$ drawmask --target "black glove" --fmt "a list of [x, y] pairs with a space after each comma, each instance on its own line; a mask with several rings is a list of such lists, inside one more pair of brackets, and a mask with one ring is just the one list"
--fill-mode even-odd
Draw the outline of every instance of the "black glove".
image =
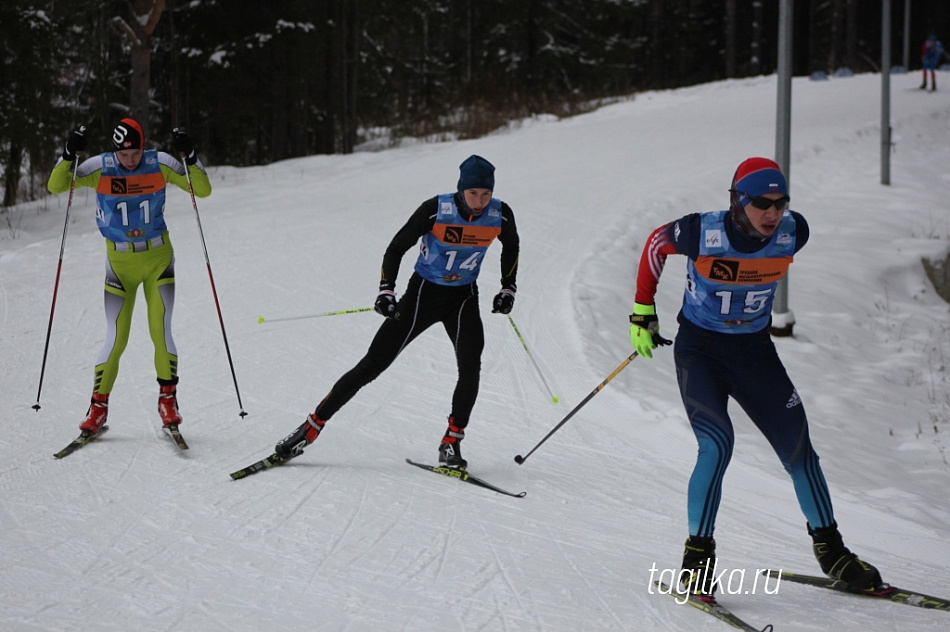
[[74, 161], [77, 154], [86, 150], [87, 145], [86, 130], [86, 126], [81, 126], [73, 131], [69, 138], [67, 139], [62, 157], [64, 161]]
[[187, 134], [183, 128], [176, 128], [172, 130], [173, 149], [177, 156], [184, 156], [186, 164], [193, 165], [197, 162], [197, 157], [193, 140]]
[[508, 314], [512, 311], [515, 300], [515, 292], [510, 289], [503, 289], [494, 297], [492, 305], [493, 305], [492, 313]]
[[392, 290], [382, 290], [377, 295], [374, 306], [374, 310], [381, 315], [387, 318], [398, 318], [397, 306], [397, 302], [395, 294]]

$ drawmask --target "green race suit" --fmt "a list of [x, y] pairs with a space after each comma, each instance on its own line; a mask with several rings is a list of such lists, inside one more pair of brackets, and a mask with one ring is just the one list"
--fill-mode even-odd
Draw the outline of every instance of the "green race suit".
[[[124, 169], [111, 152], [90, 158], [81, 163], [76, 170], [76, 184], [97, 190], [97, 218], [100, 230], [107, 237], [104, 301], [107, 328], [105, 342], [96, 361], [94, 391], [103, 394], [111, 393], [118, 372], [119, 360], [127, 345], [138, 286], [142, 285], [147, 305], [149, 330], [154, 347], [154, 362], [159, 382], [172, 383], [177, 380], [178, 356], [171, 329], [175, 290], [174, 251], [163, 220], [165, 183], [171, 182], [187, 192], [188, 182], [184, 165], [167, 153], [147, 150], [137, 168], [131, 171]], [[62, 193], [70, 190], [73, 162], [61, 160], [53, 169], [48, 185], [51, 193]], [[207, 197], [211, 192], [211, 185], [204, 167], [199, 162], [188, 167], [194, 193], [197, 197]]]

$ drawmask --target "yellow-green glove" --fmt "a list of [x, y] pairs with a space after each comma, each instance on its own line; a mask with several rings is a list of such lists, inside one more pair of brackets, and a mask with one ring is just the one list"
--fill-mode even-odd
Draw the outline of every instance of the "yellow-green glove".
[[647, 305], [635, 303], [633, 312], [630, 316], [630, 334], [631, 342], [637, 354], [648, 359], [652, 359], [652, 350], [658, 346], [670, 345], [671, 341], [660, 336], [659, 331], [658, 319], [656, 315], [655, 305]]

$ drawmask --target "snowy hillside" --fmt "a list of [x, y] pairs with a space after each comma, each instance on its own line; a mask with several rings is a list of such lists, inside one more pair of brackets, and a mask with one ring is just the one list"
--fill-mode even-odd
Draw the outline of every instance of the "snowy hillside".
[[[650, 567], [676, 569], [686, 535], [686, 485], [697, 449], [676, 390], [671, 351], [635, 360], [520, 467], [511, 457], [525, 453], [631, 353], [627, 322], [640, 247], [654, 227], [687, 213], [725, 208], [732, 172], [746, 156], [774, 154], [775, 76], [651, 93], [562, 122], [540, 118], [480, 140], [294, 160], [259, 168], [211, 167], [213, 195], [197, 201], [244, 407], [241, 420], [190, 198], [172, 190], [166, 216], [178, 257], [174, 334], [180, 354], [180, 403], [191, 451], [179, 454], [159, 430], [152, 354], [141, 296], [111, 405], [109, 434], [61, 462], [50, 456], [75, 436], [89, 402], [93, 363], [103, 340], [102, 287], [104, 244], [96, 229], [92, 191], [78, 190], [73, 203], [40, 412], [35, 403], [67, 195], [9, 210], [0, 233], [0, 495], [0, 629], [22, 632], [61, 630], [247, 631], [260, 629], [425, 631], [724, 630], [726, 625], [651, 590]], [[879, 76], [867, 76], [793, 84], [791, 207], [808, 217], [813, 237], [792, 266], [789, 284], [796, 336], [775, 341], [804, 402], [845, 541], [896, 585], [945, 596], [950, 543], [950, 395], [950, 311], [925, 278], [920, 257], [943, 258], [950, 247], [950, 94], [913, 91], [917, 76], [892, 77], [894, 143], [891, 186], [880, 186]], [[235, 482], [227, 474], [268, 454], [363, 354], [382, 319], [372, 312], [261, 324], [257, 321], [371, 306], [382, 254], [392, 235], [424, 199], [455, 188], [458, 163], [474, 152], [496, 164], [496, 194], [515, 209], [522, 243], [518, 298], [512, 315], [559, 402], [555, 405], [506, 318], [489, 312], [497, 287], [499, 246], [492, 246], [480, 282], [486, 338], [481, 391], [464, 446], [473, 473], [528, 496], [516, 500], [410, 468], [403, 460], [435, 461], [456, 370], [445, 332], [434, 326], [334, 417], [315, 445], [289, 465]], [[790, 481], [762, 436], [734, 406], [737, 440], [716, 530], [721, 567], [753, 574], [761, 567], [818, 572]], [[950, 614], [826, 593], [784, 582], [776, 594], [723, 595], [721, 601], [750, 622], [783, 630], [937, 630], [950, 626]], [[657, 300], [662, 332], [674, 334], [685, 268], [682, 258], [670, 258]], [[400, 273], [400, 293], [411, 272], [411, 251]]]

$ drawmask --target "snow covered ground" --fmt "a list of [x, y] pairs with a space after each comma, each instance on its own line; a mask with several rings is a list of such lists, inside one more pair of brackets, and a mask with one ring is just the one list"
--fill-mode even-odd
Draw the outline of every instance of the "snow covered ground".
[[[520, 467], [511, 457], [527, 452], [630, 353], [627, 322], [640, 247], [652, 228], [686, 213], [725, 208], [731, 176], [742, 158], [774, 154], [775, 76], [643, 94], [584, 116], [559, 121], [542, 117], [480, 140], [300, 159], [258, 168], [212, 167], [213, 195], [198, 204], [244, 408], [241, 420], [190, 198], [172, 190], [166, 215], [177, 254], [176, 340], [180, 354], [180, 402], [191, 451], [179, 454], [159, 430], [154, 376], [142, 298], [111, 403], [109, 435], [62, 461], [51, 455], [75, 436], [89, 401], [93, 364], [104, 335], [101, 294], [104, 247], [94, 223], [94, 195], [82, 189], [74, 197], [40, 411], [34, 410], [67, 195], [12, 208], [0, 229], [0, 496], [0, 628], [7, 630], [466, 630], [723, 630], [726, 625], [651, 590], [650, 568], [677, 568], [686, 534], [685, 491], [696, 448], [678, 397], [670, 350], [633, 362]], [[893, 185], [880, 185], [879, 76], [820, 81], [794, 80], [791, 182], [792, 207], [808, 217], [813, 236], [792, 267], [789, 284], [796, 336], [775, 341], [805, 404], [845, 541], [894, 584], [939, 595], [949, 594], [950, 311], [925, 278], [920, 257], [943, 258], [950, 247], [950, 93], [916, 91], [916, 76], [893, 76]], [[480, 282], [487, 339], [480, 396], [464, 446], [473, 473], [528, 496], [516, 500], [419, 471], [403, 459], [435, 461], [455, 374], [450, 343], [435, 327], [335, 416], [317, 443], [292, 464], [235, 482], [227, 474], [268, 454], [361, 356], [381, 321], [374, 312], [259, 324], [258, 317], [278, 318], [372, 305], [382, 253], [394, 233], [423, 199], [455, 188], [458, 163], [475, 152], [497, 164], [496, 194], [515, 209], [522, 241], [518, 297], [513, 316], [559, 402], [555, 405], [505, 317], [488, 313], [497, 286], [499, 246], [492, 246]], [[750, 585], [759, 567], [818, 572], [789, 479], [761, 436], [736, 407], [737, 444], [716, 529], [721, 568], [746, 572], [742, 593], [720, 599], [743, 618], [779, 630], [946, 630], [950, 614], [868, 601], [782, 582], [776, 595]], [[670, 258], [657, 302], [664, 333], [675, 333], [685, 262]], [[400, 292], [411, 271], [412, 251], [402, 263]]]

